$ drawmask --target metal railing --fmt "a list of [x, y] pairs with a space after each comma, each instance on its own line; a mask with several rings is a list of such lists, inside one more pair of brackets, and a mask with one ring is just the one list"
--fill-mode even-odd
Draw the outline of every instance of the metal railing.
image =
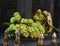
[[[14, 42], [14, 46], [20, 46], [20, 34], [17, 30]], [[37, 46], [44, 46], [44, 35], [41, 33], [38, 38], [38, 41]], [[6, 30], [4, 33], [3, 46], [8, 46], [8, 32]], [[51, 40], [53, 44], [52, 45], [52, 46], [56, 46], [55, 43], [56, 43], [56, 39], [57, 37], [55, 31], [52, 35], [52, 39], [51, 37], [52, 40]]]

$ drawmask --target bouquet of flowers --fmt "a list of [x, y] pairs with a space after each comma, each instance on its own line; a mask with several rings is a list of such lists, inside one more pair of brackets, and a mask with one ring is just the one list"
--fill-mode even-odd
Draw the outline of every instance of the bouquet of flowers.
[[44, 33], [45, 33], [45, 30], [42, 24], [38, 21], [39, 19], [39, 18], [36, 14], [33, 19], [29, 18], [30, 19], [24, 18], [22, 18], [19, 12], [14, 12], [13, 17], [10, 18], [10, 24], [8, 28], [7, 29], [9, 34], [7, 35], [10, 37], [16, 36], [15, 35], [16, 31], [19, 31], [21, 35], [27, 38], [27, 37], [36, 38], [38, 37], [41, 32]]

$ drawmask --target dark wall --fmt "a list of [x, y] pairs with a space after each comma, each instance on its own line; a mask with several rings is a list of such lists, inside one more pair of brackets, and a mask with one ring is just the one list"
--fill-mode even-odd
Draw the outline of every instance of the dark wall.
[[17, 0], [18, 4], [17, 2], [17, 9], [22, 15], [22, 17], [26, 18], [30, 18], [31, 17], [32, 5], [32, 0]]
[[8, 27], [2, 23], [4, 23], [8, 21], [9, 21], [10, 17], [12, 17], [13, 12], [17, 11], [17, 6], [16, 8], [17, 4], [17, 0], [0, 0], [0, 31], [1, 33], [0, 34], [4, 32], [4, 30]]
[[16, 9], [17, 4], [16, 0], [1, 0], [1, 1], [0, 5], [1, 3], [0, 8], [0, 24], [1, 24], [9, 20], [9, 19], [12, 15], [13, 12], [16, 11], [17, 7]]
[[53, 18], [54, 22], [54, 26], [57, 28], [59, 28], [60, 26], [59, 27], [60, 23], [60, 1], [59, 0], [55, 0], [54, 4], [55, 2], [54, 9], [54, 17]]

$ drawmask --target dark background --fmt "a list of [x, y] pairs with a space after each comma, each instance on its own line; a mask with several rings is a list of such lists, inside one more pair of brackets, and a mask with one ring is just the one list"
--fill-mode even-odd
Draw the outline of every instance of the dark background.
[[8, 27], [2, 23], [6, 22], [9, 21], [9, 20], [12, 16], [15, 11], [19, 11], [21, 13], [22, 17], [29, 18], [31, 17], [32, 13], [33, 13], [39, 8], [43, 10], [46, 10], [51, 12], [52, 17], [54, 26], [57, 28], [59, 28], [60, 26], [59, 22], [60, 24], [59, 20], [60, 22], [60, 1], [58, 0], [0, 0], [0, 31], [1, 33], [0, 34], [4, 32], [4, 30]]
[[[32, 13], [33, 13], [39, 8], [43, 10], [46, 10], [51, 12], [52, 17], [53, 21], [53, 25], [57, 28], [60, 28], [60, 0], [0, 0], [0, 44], [4, 43], [3, 42], [1, 37], [3, 34], [3, 33], [8, 26], [3, 24], [5, 22], [9, 21], [9, 19], [14, 15], [12, 14], [16, 11], [19, 11], [22, 17], [29, 18], [31, 17]], [[34, 40], [34, 41], [29, 38], [30, 39], [25, 39], [21, 42], [21, 46], [34, 46], [32, 45], [36, 46], [38, 44], [36, 42], [38, 41]], [[48, 43], [49, 45], [51, 41], [51, 37], [49, 35], [48, 37], [44, 39], [47, 40], [43, 43], [47, 46], [48, 45], [49, 46]], [[15, 46], [13, 45], [14, 43], [12, 38], [11, 40], [8, 41], [10, 42], [8, 42], [10, 46]], [[60, 34], [59, 37], [57, 40], [59, 42], [56, 42], [60, 44]], [[54, 29], [54, 31], [55, 31], [55, 30]], [[51, 46], [52, 45], [50, 45], [50, 46]]]

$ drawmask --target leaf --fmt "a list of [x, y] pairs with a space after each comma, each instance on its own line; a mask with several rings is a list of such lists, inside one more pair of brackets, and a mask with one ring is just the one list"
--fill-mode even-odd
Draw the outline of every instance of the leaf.
[[8, 25], [8, 26], [12, 23], [6, 22], [2, 24], [7, 25]]

